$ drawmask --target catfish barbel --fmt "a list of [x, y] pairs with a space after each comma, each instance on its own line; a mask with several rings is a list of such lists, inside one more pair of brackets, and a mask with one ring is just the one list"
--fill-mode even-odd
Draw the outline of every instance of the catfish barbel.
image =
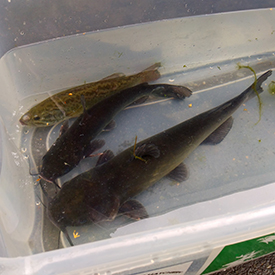
[[117, 92], [142, 83], [157, 80], [160, 76], [158, 69], [161, 65], [161, 63], [156, 63], [139, 73], [128, 76], [121, 74], [114, 74], [99, 81], [85, 84], [62, 91], [49, 97], [33, 107], [21, 117], [19, 121], [23, 125], [39, 127], [44, 127], [53, 125], [70, 117], [78, 117], [83, 111], [80, 99], [81, 95], [85, 96], [86, 105], [88, 109], [103, 99]]
[[48, 216], [52, 223], [64, 233], [71, 245], [73, 245], [66, 230], [66, 226], [78, 226], [88, 223], [97, 223], [103, 221], [112, 221], [118, 214], [124, 214], [134, 219], [139, 219], [148, 217], [146, 210], [139, 202], [132, 198], [151, 186], [163, 177], [169, 175], [178, 180], [186, 177], [186, 171], [182, 163], [202, 142], [206, 141], [210, 143], [218, 143], [224, 138], [231, 128], [233, 120], [231, 116], [242, 104], [255, 96], [255, 89], [259, 93], [263, 92], [261, 85], [272, 73], [271, 69], [265, 73], [254, 83], [241, 94], [215, 108], [211, 109], [158, 134], [148, 138], [125, 150], [116, 156], [111, 153], [111, 151], [107, 151], [100, 157], [96, 167], [85, 172], [66, 182], [57, 194], [48, 204], [47, 212]]
[[40, 177], [47, 181], [55, 183], [55, 180], [73, 169], [83, 158], [87, 157], [95, 151], [104, 145], [103, 141], [97, 140], [93, 140], [112, 120], [115, 115], [132, 103], [139, 99], [152, 94], [157, 96], [172, 97], [182, 99], [191, 95], [191, 91], [187, 87], [165, 84], [148, 85], [146, 82], [133, 87], [120, 91], [113, 95], [99, 102], [88, 110], [85, 107], [83, 114], [57, 139], [44, 156], [42, 160], [42, 166], [40, 172]]

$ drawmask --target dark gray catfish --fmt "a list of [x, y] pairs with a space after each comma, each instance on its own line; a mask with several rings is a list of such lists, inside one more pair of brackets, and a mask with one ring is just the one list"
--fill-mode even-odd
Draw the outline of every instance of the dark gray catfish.
[[[106, 151], [99, 159], [96, 167], [76, 177], [65, 183], [55, 197], [49, 202], [48, 209], [48, 215], [50, 219], [58, 228], [64, 232], [71, 245], [72, 243], [66, 230], [66, 226], [78, 226], [87, 223], [113, 220], [119, 214], [124, 214], [134, 219], [140, 219], [148, 216], [143, 206], [138, 201], [131, 199], [148, 188], [163, 177], [170, 174], [175, 178], [184, 178], [185, 171], [182, 167], [182, 163], [188, 156], [193, 151], [203, 142], [217, 143], [223, 139], [231, 128], [232, 122], [232, 114], [245, 102], [255, 96], [255, 88], [259, 93], [262, 92], [261, 84], [271, 75], [272, 71], [269, 71], [258, 78], [257, 83], [252, 85], [238, 96], [221, 105], [194, 117], [162, 132], [146, 139], [129, 148], [114, 157], [111, 151]], [[222, 136], [215, 140], [215, 136], [218, 132], [222, 132]]]
[[121, 91], [101, 101], [89, 109], [84, 111], [82, 115], [74, 122], [70, 128], [63, 130], [63, 132], [50, 148], [44, 156], [42, 160], [42, 165], [40, 171], [40, 177], [47, 181], [55, 183], [55, 180], [72, 170], [82, 159], [89, 156], [96, 150], [102, 147], [104, 144], [104, 140], [93, 140], [102, 130], [110, 125], [114, 116], [129, 105], [142, 98], [151, 94], [164, 97], [174, 97], [180, 99], [191, 96], [191, 91], [183, 86], [179, 86], [164, 84], [149, 85], [144, 83]]

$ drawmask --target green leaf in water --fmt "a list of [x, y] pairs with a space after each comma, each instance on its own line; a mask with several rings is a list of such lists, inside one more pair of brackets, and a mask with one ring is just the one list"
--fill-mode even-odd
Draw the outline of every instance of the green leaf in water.
[[258, 99], [259, 109], [259, 120], [257, 121], [255, 125], [259, 123], [261, 119], [262, 111], [262, 102], [259, 94], [257, 90], [256, 89], [257, 82], [257, 78], [255, 70], [251, 67], [246, 65], [241, 65], [239, 62], [238, 65], [237, 63], [238, 69], [245, 68], [251, 70], [254, 75], [254, 79], [255, 79], [253, 84], [253, 88], [256, 94]]
[[271, 95], [275, 95], [275, 82], [273, 81], [272, 80], [268, 86], [268, 91]]

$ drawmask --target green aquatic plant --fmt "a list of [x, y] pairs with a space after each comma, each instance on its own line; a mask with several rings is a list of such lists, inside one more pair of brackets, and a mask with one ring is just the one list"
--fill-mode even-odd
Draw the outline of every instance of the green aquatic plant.
[[271, 81], [269, 85], [268, 86], [268, 91], [271, 95], [275, 95], [275, 81]]
[[141, 157], [140, 158], [137, 154], [136, 156], [136, 149], [137, 141], [137, 137], [136, 135], [135, 140], [133, 151], [133, 154], [134, 158], [142, 161], [146, 163], [147, 163], [147, 161]]
[[259, 119], [256, 123], [255, 125], [259, 123], [261, 119], [262, 113], [262, 101], [258, 92], [256, 88], [257, 82], [257, 78], [255, 70], [251, 67], [247, 65], [241, 65], [239, 62], [237, 65], [239, 70], [240, 69], [245, 68], [251, 70], [254, 75], [254, 80], [255, 78], [253, 85], [253, 90], [254, 90], [256, 94], [258, 99], [259, 111]]

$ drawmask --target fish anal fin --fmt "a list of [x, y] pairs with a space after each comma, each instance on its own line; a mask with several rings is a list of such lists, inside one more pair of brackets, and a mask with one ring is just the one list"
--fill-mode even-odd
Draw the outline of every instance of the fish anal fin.
[[97, 161], [96, 166], [98, 166], [107, 162], [114, 157], [114, 153], [110, 150], [105, 150], [100, 156]]
[[152, 157], [157, 158], [160, 156], [160, 151], [156, 145], [152, 144], [141, 144], [143, 145], [139, 145], [135, 150], [135, 155], [138, 157], [142, 158], [148, 156]]
[[131, 199], [131, 200], [126, 201], [125, 203], [120, 206], [119, 210], [119, 214], [125, 215], [126, 216], [132, 219], [137, 220], [148, 218], [148, 214], [145, 208], [141, 203], [136, 200]]
[[93, 152], [98, 150], [104, 146], [105, 145], [105, 141], [101, 139], [96, 139], [92, 141], [91, 141], [89, 145], [89, 146], [86, 147], [84, 153], [84, 158], [89, 157]]
[[123, 77], [126, 75], [123, 73], [114, 73], [110, 75], [101, 79], [100, 81], [110, 80], [113, 79], [121, 77]]
[[102, 130], [105, 131], [109, 131], [113, 130], [116, 126], [116, 124], [114, 120], [110, 120], [112, 121]]
[[69, 120], [67, 120], [69, 119], [65, 120], [62, 124], [60, 128], [59, 137], [63, 135], [69, 128]]
[[232, 127], [233, 123], [233, 119], [231, 116], [220, 126], [211, 134], [202, 142], [202, 144], [207, 145], [215, 145], [220, 143], [226, 136], [229, 132]]
[[183, 163], [182, 163], [179, 165], [168, 174], [167, 176], [171, 179], [175, 181], [180, 182], [187, 180], [189, 176], [189, 172], [187, 166]]

